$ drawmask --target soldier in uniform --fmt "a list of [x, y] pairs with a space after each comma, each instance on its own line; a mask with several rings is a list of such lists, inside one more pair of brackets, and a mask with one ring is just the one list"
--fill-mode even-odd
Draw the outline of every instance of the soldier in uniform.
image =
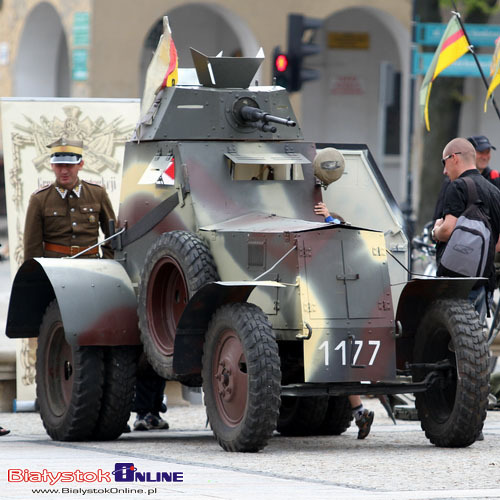
[[[78, 174], [83, 166], [83, 141], [62, 138], [47, 146], [51, 149], [51, 166], [56, 178], [54, 183], [38, 190], [31, 196], [26, 215], [24, 243], [24, 260], [36, 257], [63, 257], [75, 255], [98, 242], [99, 225], [105, 235], [109, 237], [109, 220], [115, 219], [113, 208], [104, 188], [96, 184], [80, 180]], [[104, 258], [113, 258], [113, 252], [110, 245], [101, 245]], [[98, 258], [98, 247], [85, 253], [82, 257], [91, 258]]]
[[[32, 194], [27, 210], [24, 234], [24, 260], [36, 257], [50, 257], [55, 258], [73, 256], [96, 244], [100, 227], [107, 238], [109, 234], [109, 221], [116, 218], [109, 198], [104, 188], [96, 184], [80, 180], [78, 174], [84, 165], [82, 141], [61, 138], [47, 146], [51, 151], [51, 166], [56, 178], [54, 183], [40, 189]], [[135, 402], [138, 414], [134, 428], [138, 430], [161, 429], [168, 429], [168, 423], [159, 416], [156, 400], [162, 396], [166, 381], [154, 373], [138, 371], [138, 375]], [[101, 245], [103, 258], [113, 258], [113, 250], [109, 244]], [[97, 247], [81, 255], [82, 258], [99, 258], [99, 251]]]

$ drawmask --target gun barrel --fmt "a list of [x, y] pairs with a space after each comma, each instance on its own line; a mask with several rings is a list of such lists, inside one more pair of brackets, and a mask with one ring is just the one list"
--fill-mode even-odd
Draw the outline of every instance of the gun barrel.
[[250, 106], [243, 106], [240, 110], [241, 117], [246, 121], [254, 122], [257, 121], [262, 121], [263, 123], [267, 123], [271, 122], [291, 127], [296, 127], [296, 122], [287, 118], [283, 118], [272, 115], [264, 112], [258, 108]]

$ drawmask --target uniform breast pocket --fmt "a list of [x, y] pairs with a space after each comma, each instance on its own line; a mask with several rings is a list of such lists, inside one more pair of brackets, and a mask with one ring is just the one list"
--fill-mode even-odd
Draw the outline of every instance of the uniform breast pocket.
[[87, 204], [81, 205], [79, 210], [81, 221], [84, 224], [90, 226], [94, 226], [98, 225], [99, 221], [100, 209], [100, 204], [94, 204]]
[[45, 230], [47, 234], [60, 233], [64, 232], [67, 228], [66, 226], [68, 225], [66, 217], [67, 217], [67, 209], [64, 207], [46, 207], [44, 211], [44, 218]]

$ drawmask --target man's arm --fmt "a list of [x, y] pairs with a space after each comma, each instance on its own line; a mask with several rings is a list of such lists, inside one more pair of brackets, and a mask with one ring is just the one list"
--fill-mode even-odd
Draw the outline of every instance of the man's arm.
[[24, 261], [36, 257], [43, 257], [43, 219], [41, 207], [38, 199], [31, 195], [26, 215], [24, 230]]
[[444, 242], [448, 241], [456, 225], [458, 218], [450, 214], [446, 214], [444, 219], [437, 219], [433, 229], [433, 238], [437, 241]]
[[[106, 238], [110, 236], [109, 227], [109, 220], [116, 220], [113, 208], [107, 192], [103, 188], [103, 196], [101, 201], [100, 224], [102, 230]], [[103, 258], [114, 258], [114, 252], [111, 246], [110, 242], [101, 245]]]

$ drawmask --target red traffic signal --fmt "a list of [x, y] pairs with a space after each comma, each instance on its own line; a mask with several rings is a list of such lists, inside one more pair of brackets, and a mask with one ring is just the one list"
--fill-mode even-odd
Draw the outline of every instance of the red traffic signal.
[[288, 59], [286, 55], [284, 54], [280, 54], [276, 56], [275, 61], [275, 67], [278, 72], [285, 72], [288, 66]]
[[289, 84], [289, 74], [290, 68], [288, 56], [287, 54], [282, 52], [280, 47], [276, 46], [273, 51], [273, 62], [272, 69], [273, 81], [273, 85], [281, 86], [288, 90]]

